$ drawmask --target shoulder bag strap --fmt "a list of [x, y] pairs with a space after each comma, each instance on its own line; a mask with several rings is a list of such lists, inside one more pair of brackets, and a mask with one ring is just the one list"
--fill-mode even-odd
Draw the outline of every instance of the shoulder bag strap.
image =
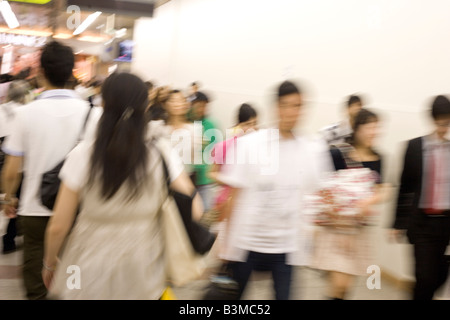
[[76, 143], [76, 146], [81, 140], [81, 138], [85, 132], [86, 126], [91, 112], [92, 108], [90, 107], [85, 118], [81, 129], [78, 136]]
[[[164, 156], [161, 151], [156, 145], [156, 141], [157, 140], [153, 139], [150, 144], [152, 146], [156, 149], [160, 156], [161, 161], [163, 168], [165, 184], [167, 187], [168, 194], [170, 195], [172, 192], [170, 188], [170, 183], [171, 183], [169, 170], [168, 169], [167, 163], [165, 160]], [[197, 193], [197, 189], [195, 187], [194, 191], [190, 197], [193, 199]]]

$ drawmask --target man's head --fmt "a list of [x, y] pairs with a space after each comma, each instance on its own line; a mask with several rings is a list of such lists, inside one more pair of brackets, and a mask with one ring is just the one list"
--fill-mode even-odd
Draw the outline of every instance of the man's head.
[[444, 139], [447, 134], [449, 130], [450, 124], [450, 101], [445, 95], [439, 95], [434, 98], [431, 109], [431, 114], [436, 130], [437, 135], [440, 139]]
[[362, 108], [363, 106], [363, 102], [360, 96], [356, 95], [350, 95], [346, 103], [347, 110], [350, 121], [353, 122], [353, 120]]
[[209, 103], [209, 99], [207, 95], [202, 92], [197, 92], [196, 91], [195, 96], [191, 102], [192, 114], [195, 120], [200, 120], [204, 118], [206, 116], [207, 112], [207, 104]]
[[74, 67], [74, 56], [73, 52], [71, 48], [60, 43], [55, 41], [52, 41], [45, 46], [42, 52], [40, 60], [41, 66], [41, 70], [42, 74], [45, 78], [49, 85], [56, 88], [64, 88], [66, 84], [72, 75], [72, 71]]
[[277, 95], [277, 104], [279, 120], [279, 127], [280, 131], [284, 132], [288, 132], [293, 130], [297, 124], [303, 102], [302, 95], [300, 90], [293, 82], [285, 81], [279, 85]]

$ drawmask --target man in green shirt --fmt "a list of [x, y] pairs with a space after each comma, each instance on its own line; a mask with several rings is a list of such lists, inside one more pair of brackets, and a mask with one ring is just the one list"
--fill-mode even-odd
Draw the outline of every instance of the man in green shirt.
[[201, 161], [194, 161], [194, 165], [195, 177], [194, 182], [204, 202], [204, 212], [208, 211], [212, 206], [214, 198], [214, 190], [215, 182], [207, 176], [211, 166], [210, 162], [205, 162], [205, 153], [208, 153], [213, 145], [218, 142], [218, 135], [214, 134], [217, 129], [215, 125], [207, 115], [207, 110], [209, 99], [207, 95], [202, 92], [196, 92], [191, 102], [190, 119], [196, 123], [201, 122], [202, 128], [202, 134], [201, 145], [202, 157]]

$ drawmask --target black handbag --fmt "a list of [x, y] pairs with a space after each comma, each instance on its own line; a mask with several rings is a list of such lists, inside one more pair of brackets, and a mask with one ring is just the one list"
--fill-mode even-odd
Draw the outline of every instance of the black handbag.
[[[64, 163], [65, 158], [54, 167], [48, 171], [45, 172], [42, 176], [40, 188], [40, 196], [42, 204], [50, 210], [54, 210], [53, 209], [60, 186], [59, 174], [62, 167]], [[85, 119], [84, 123], [77, 142], [78, 143], [84, 130], [91, 111], [91, 108], [90, 108]]]
[[42, 177], [40, 190], [41, 200], [42, 204], [49, 209], [53, 211], [53, 209], [60, 186], [59, 173], [65, 161], [62, 161], [55, 166], [55, 167], [48, 171], [44, 173]]
[[167, 165], [162, 154], [161, 155], [162, 163], [163, 165], [166, 184], [169, 190], [169, 196], [172, 196], [175, 201], [182, 219], [183, 223], [192, 245], [193, 249], [200, 254], [205, 254], [211, 249], [216, 239], [217, 235], [196, 221], [192, 219], [192, 206], [193, 200], [197, 192], [197, 190], [190, 196], [174, 191], [169, 188], [170, 182], [170, 177]]

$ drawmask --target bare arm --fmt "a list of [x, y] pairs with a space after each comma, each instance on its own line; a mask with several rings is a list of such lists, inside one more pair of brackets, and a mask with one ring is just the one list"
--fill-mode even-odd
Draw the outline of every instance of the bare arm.
[[79, 193], [69, 188], [63, 183], [62, 183], [58, 193], [54, 208], [53, 215], [50, 219], [46, 230], [44, 244], [44, 261], [45, 265], [54, 268], [57, 262], [57, 257], [66, 238], [74, 222], [79, 202]]
[[2, 174], [2, 190], [5, 195], [4, 201], [5, 199], [4, 211], [7, 216], [12, 218], [16, 216], [16, 210], [17, 204], [16, 193], [18, 189], [20, 180], [22, 175], [21, 170], [23, 162], [23, 157], [19, 156], [13, 156], [7, 155], [6, 157], [4, 166]]

